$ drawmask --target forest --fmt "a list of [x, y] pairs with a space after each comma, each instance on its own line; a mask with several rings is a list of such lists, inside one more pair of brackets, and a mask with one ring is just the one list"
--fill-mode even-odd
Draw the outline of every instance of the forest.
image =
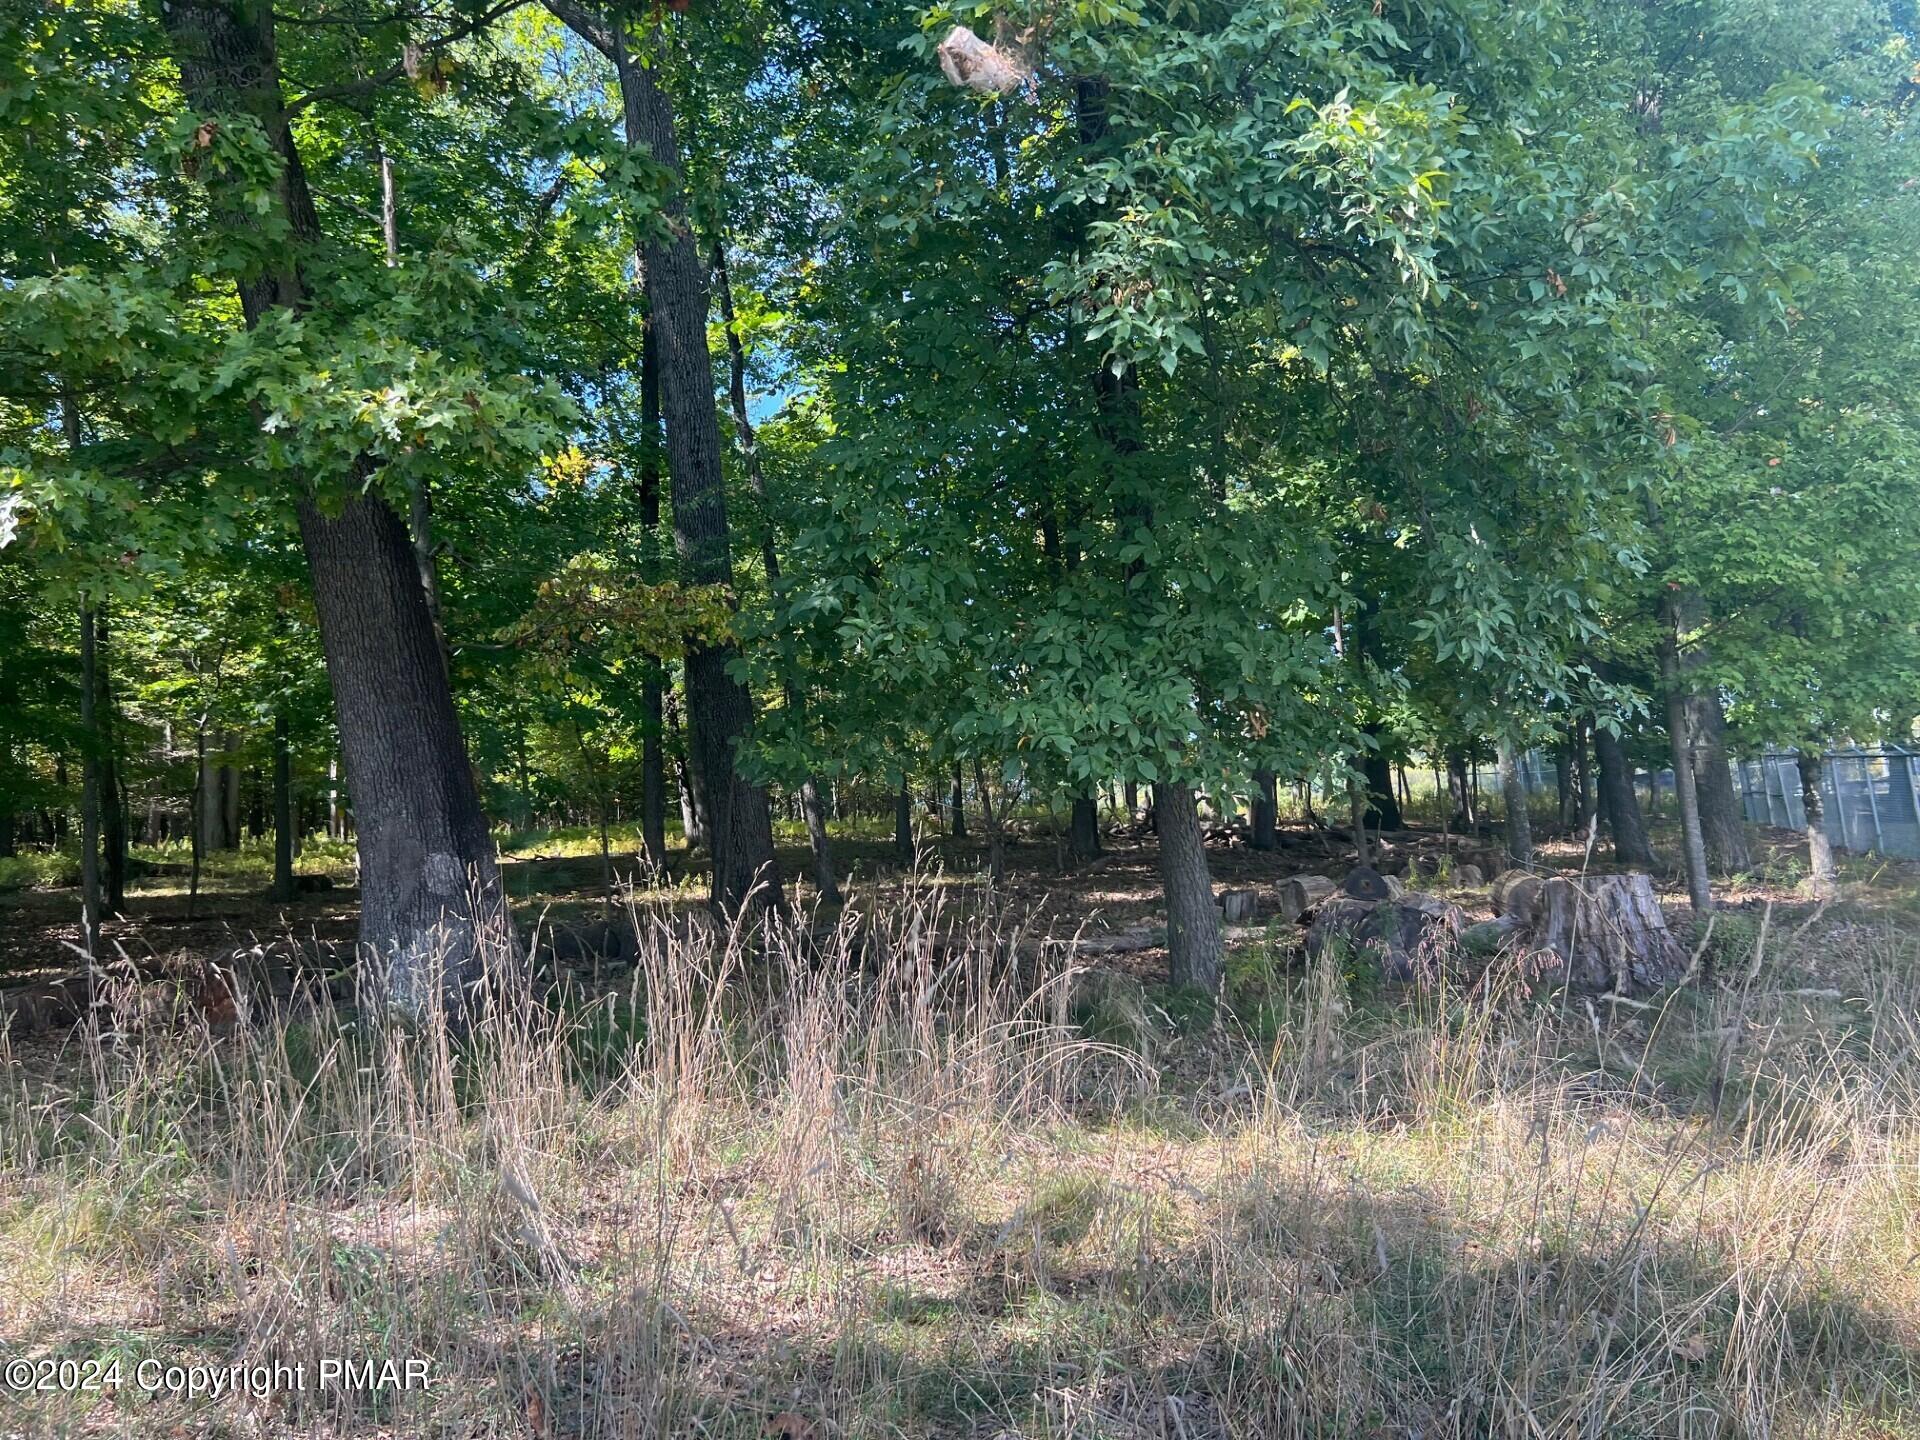
[[1043, 1437], [1920, 1437], [1920, 15], [1911, 0], [942, 0], [0, 0], [0, 1435]]

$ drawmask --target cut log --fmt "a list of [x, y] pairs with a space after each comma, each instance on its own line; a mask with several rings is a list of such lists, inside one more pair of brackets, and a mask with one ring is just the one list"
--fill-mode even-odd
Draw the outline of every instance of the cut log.
[[1370, 866], [1360, 865], [1351, 869], [1342, 880], [1340, 888], [1342, 894], [1353, 899], [1374, 902], [1392, 898], [1392, 889], [1387, 878]]
[[1492, 884], [1491, 901], [1494, 914], [1501, 916], [1512, 915], [1523, 921], [1530, 922], [1537, 907], [1542, 886], [1542, 877], [1522, 869], [1510, 869], [1497, 876]]
[[1531, 942], [1537, 950], [1553, 952], [1564, 968], [1567, 982], [1577, 989], [1620, 992], [1653, 989], [1674, 983], [1684, 976], [1688, 964], [1685, 949], [1669, 929], [1648, 875], [1641, 873], [1552, 878], [1542, 884], [1531, 927]]
[[1372, 960], [1386, 980], [1402, 983], [1439, 972], [1464, 927], [1464, 914], [1456, 907], [1436, 897], [1415, 892], [1396, 900], [1370, 902], [1342, 895], [1320, 905], [1305, 945], [1309, 958], [1318, 958], [1337, 942], [1350, 946], [1356, 959]]
[[1237, 888], [1222, 890], [1218, 900], [1225, 923], [1235, 925], [1246, 924], [1254, 919], [1258, 902], [1258, 892], [1252, 889]]
[[1462, 846], [1453, 852], [1456, 872], [1472, 867], [1483, 877], [1496, 874], [1508, 868], [1507, 860], [1502, 848], [1475, 844]]
[[1326, 877], [1313, 874], [1304, 874], [1282, 881], [1277, 888], [1277, 909], [1282, 919], [1288, 922], [1296, 922], [1334, 894], [1336, 888], [1333, 881]]

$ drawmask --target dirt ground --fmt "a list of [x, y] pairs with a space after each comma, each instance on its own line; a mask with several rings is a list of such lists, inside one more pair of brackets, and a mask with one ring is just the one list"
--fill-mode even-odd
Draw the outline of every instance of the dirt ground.
[[[255, 874], [225, 875], [216, 859], [197, 898], [189, 901], [183, 877], [158, 866], [131, 887], [125, 912], [102, 926], [106, 949], [141, 962], [182, 957], [224, 961], [277, 941], [321, 963], [345, 962], [358, 924], [357, 893], [350, 872], [335, 872], [333, 888], [279, 904], [262, 894]], [[1009, 836], [1001, 904], [1033, 934], [1097, 933], [1153, 923], [1161, 909], [1156, 847], [1142, 826], [1108, 833], [1103, 855], [1085, 864], [1071, 864], [1057, 835], [1037, 825]], [[1254, 851], [1240, 832], [1220, 826], [1210, 833], [1209, 858], [1216, 889], [1252, 888], [1260, 893], [1262, 918], [1271, 912], [1271, 887], [1294, 875], [1313, 873], [1339, 880], [1354, 863], [1354, 852], [1337, 832], [1297, 823], [1282, 826], [1276, 850]], [[79, 896], [73, 888], [0, 893], [0, 987], [43, 980], [78, 968]], [[569, 923], [603, 914], [603, 871], [599, 855], [541, 855], [502, 859], [503, 877], [522, 925]], [[1804, 857], [1804, 840], [1792, 831], [1757, 831], [1754, 869], [1716, 887], [1724, 907], [1739, 911], [1774, 906], [1777, 919], [1787, 923], [1816, 909], [1799, 884], [1794, 859]], [[1834, 919], [1853, 909], [1880, 920], [1916, 910], [1920, 866], [1870, 857], [1843, 858], [1845, 889]], [[1413, 876], [1415, 888], [1437, 888], [1418, 876], [1446, 853], [1460, 860], [1498, 847], [1491, 830], [1466, 836], [1412, 826], [1387, 836], [1373, 857], [1380, 868]], [[936, 837], [923, 843], [918, 864], [922, 877], [941, 876], [959, 905], [973, 903], [987, 854], [982, 841]], [[635, 856], [614, 854], [613, 868], [621, 893], [641, 902], [697, 909], [706, 883], [698, 866], [675, 865], [666, 885], [645, 889]], [[897, 884], [903, 872], [888, 843], [847, 839], [836, 844], [836, 858], [855, 896]], [[1538, 841], [1536, 866], [1563, 872], [1614, 869], [1604, 841], [1589, 858], [1582, 837], [1546, 835]], [[1679, 876], [1654, 876], [1663, 906], [1677, 929], [1690, 926], [1690, 908]], [[1485, 883], [1477, 887], [1446, 886], [1446, 894], [1473, 919], [1491, 914]], [[798, 904], [813, 904], [813, 891], [795, 880], [808, 870], [805, 851], [789, 848], [780, 857]], [[1145, 976], [1163, 952], [1129, 957], [1125, 968]]]

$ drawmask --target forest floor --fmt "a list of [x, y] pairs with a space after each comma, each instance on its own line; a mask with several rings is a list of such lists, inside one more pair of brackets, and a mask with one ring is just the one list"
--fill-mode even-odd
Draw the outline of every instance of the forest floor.
[[[0, 1394], [0, 1435], [954, 1437], [1202, 1437], [1920, 1436], [1920, 885], [1912, 868], [1848, 859], [1842, 899], [1817, 907], [1800, 895], [1792, 837], [1769, 834], [1755, 872], [1726, 887], [1710, 950], [1718, 979], [1627, 1006], [1539, 988], [1524, 965], [1449, 972], [1406, 988], [1332, 960], [1305, 964], [1291, 928], [1271, 924], [1233, 949], [1225, 1005], [1211, 1016], [1162, 984], [1164, 953], [1006, 964], [1010, 936], [1150, 924], [1157, 890], [1150, 844], [1121, 839], [1101, 861], [1070, 869], [1045, 831], [1016, 843], [998, 899], [982, 900], [976, 848], [941, 840], [904, 876], [878, 841], [843, 844], [866, 924], [778, 937], [751, 963], [700, 928], [652, 923], [699, 907], [697, 883], [632, 896], [644, 938], [631, 964], [576, 966], [550, 1004], [491, 1016], [469, 1038], [361, 1024], [319, 983], [219, 1027], [194, 1014], [109, 1037], [73, 1031], [0, 1041], [0, 1360], [118, 1363], [114, 1384]], [[133, 953], [224, 959], [274, 942], [347, 943], [355, 923], [350, 861], [312, 850], [302, 869], [332, 872], [340, 888], [269, 906], [257, 853], [216, 863], [190, 919], [178, 874], [147, 875], [109, 937]], [[601, 860], [579, 835], [510, 848], [507, 881], [523, 912], [566, 923], [601, 913]], [[59, 890], [0, 895], [0, 971], [10, 980], [69, 969], [75, 898]], [[1214, 877], [1224, 888], [1346, 866], [1322, 832], [1294, 825], [1279, 853], [1219, 846]], [[165, 1366], [306, 1365], [255, 1394], [182, 1394]], [[321, 1359], [428, 1360], [425, 1389], [322, 1382]], [[1563, 840], [1544, 859], [1577, 870], [1586, 856]], [[1485, 914], [1485, 886], [1448, 893]], [[1691, 936], [1683, 897], [1661, 897]]]

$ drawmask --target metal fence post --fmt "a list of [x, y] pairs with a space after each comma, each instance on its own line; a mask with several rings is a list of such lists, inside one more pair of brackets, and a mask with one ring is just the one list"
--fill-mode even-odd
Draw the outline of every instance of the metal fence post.
[[1873, 827], [1873, 851], [1884, 853], [1884, 841], [1874, 779], [1869, 758], [1863, 752], [1858, 761], [1862, 785], [1867, 799], [1869, 816]]

